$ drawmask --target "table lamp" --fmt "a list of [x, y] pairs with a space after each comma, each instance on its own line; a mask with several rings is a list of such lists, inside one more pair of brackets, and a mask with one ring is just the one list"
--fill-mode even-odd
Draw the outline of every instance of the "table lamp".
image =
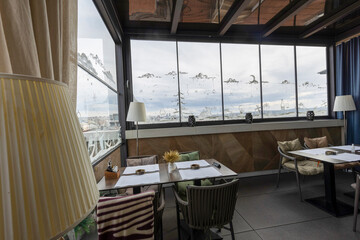
[[57, 239], [72, 229], [93, 211], [98, 201], [99, 194], [82, 131], [66, 85], [57, 81], [27, 76], [0, 74], [0, 195], [0, 239]]
[[346, 111], [352, 111], [356, 110], [356, 108], [352, 95], [345, 95], [341, 96], [336, 96], [335, 100], [334, 105], [333, 111], [341, 111], [343, 112], [344, 120], [344, 134], [345, 144], [347, 141], [347, 126], [346, 115]]
[[140, 102], [131, 102], [129, 108], [127, 118], [126, 120], [131, 122], [135, 122], [136, 124], [136, 154], [138, 157], [139, 153], [138, 134], [138, 122], [140, 121], [145, 122], [146, 120], [146, 112], [144, 103]]

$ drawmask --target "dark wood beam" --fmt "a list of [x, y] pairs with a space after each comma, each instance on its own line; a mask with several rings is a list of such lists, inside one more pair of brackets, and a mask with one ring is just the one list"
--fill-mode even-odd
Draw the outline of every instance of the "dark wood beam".
[[354, 36], [354, 37], [360, 34], [360, 25], [359, 25], [355, 27], [336, 36], [335, 38], [336, 42], [339, 42], [345, 40]]
[[248, 8], [248, 6], [251, 1], [252, 0], [236, 0], [226, 14], [220, 24], [219, 30], [218, 31], [218, 35], [223, 36], [231, 26], [236, 20], [240, 14], [244, 11], [247, 6]]
[[174, 8], [172, 20], [171, 33], [171, 34], [175, 34], [177, 30], [178, 24], [180, 20], [181, 13], [183, 4], [183, 0], [176, 0], [175, 8]]
[[277, 14], [265, 25], [265, 29], [262, 35], [262, 37], [266, 37], [268, 36], [277, 29], [286, 21], [295, 15], [309, 4], [315, 0], [295, 0], [290, 3]]
[[316, 21], [308, 26], [306, 30], [301, 34], [300, 33], [300, 38], [306, 38], [314, 34], [328, 26], [343, 18], [349, 14], [355, 11], [360, 8], [360, 1], [358, 0], [357, 0], [345, 6], [340, 9], [337, 9], [330, 12], [326, 15], [320, 18]]

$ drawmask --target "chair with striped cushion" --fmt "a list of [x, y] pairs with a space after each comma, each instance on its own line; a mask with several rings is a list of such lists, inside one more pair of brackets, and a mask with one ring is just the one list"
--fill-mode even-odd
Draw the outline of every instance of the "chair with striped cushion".
[[154, 239], [154, 208], [153, 202], [155, 195], [154, 190], [142, 193], [123, 197], [106, 197], [100, 198], [97, 207], [97, 224], [99, 240], [117, 240], [121, 239], [125, 240], [130, 239]]

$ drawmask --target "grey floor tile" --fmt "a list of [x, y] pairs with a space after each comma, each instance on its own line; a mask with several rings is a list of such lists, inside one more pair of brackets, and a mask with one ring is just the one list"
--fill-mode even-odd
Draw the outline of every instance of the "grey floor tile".
[[360, 239], [360, 233], [358, 230], [355, 234], [352, 230], [352, 216], [348, 216], [350, 217], [338, 218], [333, 217], [322, 219], [299, 223], [264, 229], [256, 230], [256, 231], [260, 236], [263, 240], [301, 240], [305, 239], [308, 240], [340, 240], [344, 239], [349, 240], [356, 239]]
[[174, 207], [166, 207], [163, 213], [163, 236], [165, 240], [169, 240], [176, 239], [178, 238], [177, 227], [176, 212], [176, 208]]
[[[248, 231], [253, 230], [240, 215], [236, 210], [234, 213], [233, 221], [234, 233], [238, 233]], [[222, 229], [220, 233], [217, 234], [221, 236], [226, 236], [231, 234], [230, 230]], [[230, 226], [229, 224], [224, 227], [230, 228]], [[214, 229], [212, 230], [216, 232], [216, 229]]]
[[[235, 239], [238, 240], [261, 240], [261, 239], [255, 231], [248, 231], [250, 232], [246, 232], [235, 234]], [[231, 240], [231, 235], [228, 235], [224, 237], [223, 240]]]
[[[236, 209], [239, 213], [252, 228], [256, 229], [277, 226], [285, 224], [293, 223], [328, 217], [330, 217], [330, 215], [315, 207], [305, 202], [300, 202], [297, 190], [287, 191], [253, 196], [245, 197], [239, 197], [236, 204]], [[314, 194], [311, 192], [303, 191], [304, 198], [308, 198]]]

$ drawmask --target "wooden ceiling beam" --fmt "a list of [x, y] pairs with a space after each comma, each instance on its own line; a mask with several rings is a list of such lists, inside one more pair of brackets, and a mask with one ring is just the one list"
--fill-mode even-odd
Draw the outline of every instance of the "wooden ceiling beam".
[[183, 4], [183, 0], [176, 0], [176, 2], [174, 10], [172, 19], [171, 34], [176, 34], [178, 25], [180, 20], [181, 13]]
[[340, 9], [336, 9], [330, 12], [326, 15], [320, 18], [316, 21], [309, 25], [306, 29], [301, 35], [300, 33], [300, 38], [307, 38], [328, 26], [345, 17], [355, 11], [359, 9], [360, 9], [360, 1], [356, 0], [351, 3]]
[[247, 6], [248, 8], [248, 6], [251, 1], [252, 0], [236, 0], [226, 14], [220, 24], [219, 31], [218, 29], [218, 34], [219, 36], [223, 36], [231, 26], [236, 20], [240, 14], [244, 11]]
[[315, 0], [295, 0], [290, 3], [271, 19], [269, 21], [265, 26], [262, 36], [262, 37], [266, 37], [268, 36], [277, 29], [286, 21], [291, 18], [304, 8], [309, 4]]

